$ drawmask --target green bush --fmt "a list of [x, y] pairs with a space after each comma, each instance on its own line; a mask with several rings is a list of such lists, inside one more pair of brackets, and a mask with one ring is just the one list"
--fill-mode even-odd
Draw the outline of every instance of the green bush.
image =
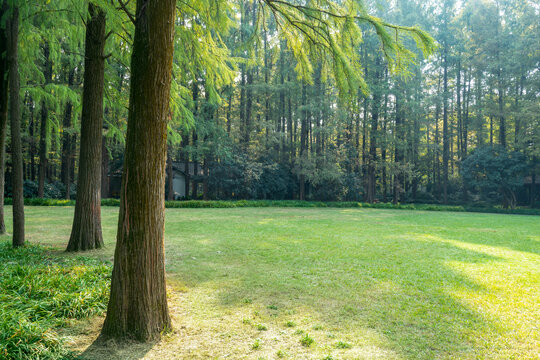
[[14, 359], [64, 359], [70, 356], [55, 331], [57, 327], [65, 324], [67, 319], [78, 319], [103, 313], [106, 308], [110, 278], [110, 265], [90, 258], [76, 257], [59, 258], [47, 256], [45, 249], [34, 245], [13, 249], [9, 243], [0, 243], [0, 326], [0, 358], [9, 360]]

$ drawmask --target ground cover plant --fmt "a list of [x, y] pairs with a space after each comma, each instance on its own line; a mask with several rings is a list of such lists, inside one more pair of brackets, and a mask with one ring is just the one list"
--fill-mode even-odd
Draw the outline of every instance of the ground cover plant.
[[30, 245], [24, 248], [13, 249], [10, 243], [2, 242], [0, 248], [0, 359], [63, 359], [71, 357], [70, 351], [66, 348], [64, 341], [57, 333], [58, 328], [69, 324], [71, 320], [102, 314], [105, 309], [108, 293], [110, 266], [93, 258], [56, 256], [48, 255], [45, 249], [36, 245]]
[[[76, 336], [71, 348], [83, 359], [169, 359], [245, 358], [252, 359], [363, 359], [477, 359], [534, 359], [539, 357], [540, 335], [537, 330], [540, 314], [540, 220], [533, 216], [352, 208], [226, 208], [222, 209], [167, 209], [165, 240], [170, 306], [175, 330], [159, 343], [119, 345], [93, 343], [99, 332], [102, 318], [95, 318], [83, 335]], [[73, 207], [27, 207], [27, 240], [62, 249], [69, 236]], [[118, 208], [105, 206], [102, 210], [105, 249], [88, 254], [102, 260], [112, 259]]]

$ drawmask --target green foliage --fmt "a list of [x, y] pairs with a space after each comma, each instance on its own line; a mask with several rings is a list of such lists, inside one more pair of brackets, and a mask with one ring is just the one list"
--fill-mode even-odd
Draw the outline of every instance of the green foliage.
[[308, 334], [307, 333], [300, 339], [300, 343], [305, 347], [309, 347], [314, 343], [314, 339]]
[[2, 242], [0, 246], [0, 325], [0, 357], [4, 359], [65, 359], [69, 355], [54, 329], [65, 324], [67, 319], [80, 319], [105, 312], [109, 289], [110, 266], [97, 260], [82, 257], [60, 258], [48, 256], [45, 249], [33, 245], [15, 249], [8, 243]]
[[484, 196], [488, 197], [493, 196], [497, 197], [502, 195], [505, 208], [509, 207], [514, 208], [516, 204], [515, 192], [523, 183], [523, 176], [527, 168], [527, 163], [526, 158], [522, 153], [516, 152], [510, 152], [500, 146], [485, 146], [477, 149], [462, 162], [461, 167], [461, 172], [464, 180], [468, 187], [479, 192]]
[[349, 349], [353, 346], [350, 343], [339, 341], [334, 346], [339, 349]]
[[251, 346], [252, 349], [255, 350], [259, 350], [261, 346], [261, 340], [259, 338], [255, 339], [255, 340]]

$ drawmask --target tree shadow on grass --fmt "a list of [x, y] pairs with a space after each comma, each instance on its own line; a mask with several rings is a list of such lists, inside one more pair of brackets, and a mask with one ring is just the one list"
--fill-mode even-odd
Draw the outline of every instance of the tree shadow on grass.
[[210, 254], [215, 247], [215, 243], [200, 244], [200, 262], [186, 262], [186, 267], [177, 272], [180, 279], [184, 273], [197, 274], [188, 287], [204, 286], [204, 282], [214, 282], [222, 276], [227, 279], [215, 299], [216, 305], [232, 308], [246, 306], [246, 302], [265, 308], [272, 306], [282, 310], [282, 314], [308, 311], [326, 328], [357, 329], [351, 333], [375, 332], [383, 339], [384, 347], [396, 354], [409, 358], [467, 357], [475, 351], [475, 334], [479, 331], [488, 335], [498, 333], [499, 324], [462, 303], [454, 294], [460, 292], [482, 293], [488, 290], [453, 269], [447, 264], [454, 262], [479, 264], [504, 261], [500, 258], [454, 245], [439, 239], [389, 235], [362, 241], [336, 241], [327, 243], [321, 248], [317, 242], [269, 239], [263, 242], [250, 242], [248, 247], [218, 256], [205, 256], [205, 246]]
[[128, 340], [119, 342], [111, 340], [103, 340], [98, 338], [80, 354], [75, 358], [82, 360], [136, 360], [144, 358], [149, 351], [158, 343], [156, 341], [145, 343], [137, 342]]

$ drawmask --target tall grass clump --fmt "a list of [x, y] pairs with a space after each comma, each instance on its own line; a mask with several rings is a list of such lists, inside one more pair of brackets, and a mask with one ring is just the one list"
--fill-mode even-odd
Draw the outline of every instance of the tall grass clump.
[[44, 248], [34, 245], [13, 249], [9, 243], [3, 242], [0, 245], [0, 359], [65, 359], [70, 357], [55, 329], [66, 324], [69, 319], [78, 319], [101, 314], [105, 311], [108, 297], [111, 268], [109, 264], [94, 259], [82, 257], [67, 257], [49, 256]]

